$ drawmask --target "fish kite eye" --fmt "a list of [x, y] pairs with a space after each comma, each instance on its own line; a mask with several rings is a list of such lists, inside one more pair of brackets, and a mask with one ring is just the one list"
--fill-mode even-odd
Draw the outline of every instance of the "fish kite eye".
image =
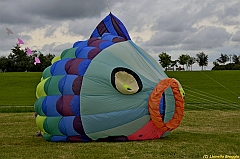
[[118, 91], [123, 94], [134, 94], [140, 92], [142, 89], [142, 84], [141, 80], [137, 74], [131, 70], [126, 68], [118, 67], [119, 68], [114, 68], [111, 74], [111, 82], [114, 88]]

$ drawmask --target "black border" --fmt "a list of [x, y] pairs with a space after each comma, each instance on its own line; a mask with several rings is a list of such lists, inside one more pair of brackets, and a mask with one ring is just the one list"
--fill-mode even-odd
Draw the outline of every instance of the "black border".
[[114, 68], [112, 71], [111, 76], [111, 83], [114, 88], [118, 91], [117, 87], [116, 89], [115, 78], [115, 74], [120, 71], [122, 71], [127, 72], [127, 73], [132, 75], [136, 80], [139, 88], [137, 92], [135, 93], [133, 94], [135, 94], [141, 91], [143, 86], [142, 83], [141, 79], [140, 78], [136, 73], [131, 70], [127, 68], [121, 67], [116, 67], [118, 68]]

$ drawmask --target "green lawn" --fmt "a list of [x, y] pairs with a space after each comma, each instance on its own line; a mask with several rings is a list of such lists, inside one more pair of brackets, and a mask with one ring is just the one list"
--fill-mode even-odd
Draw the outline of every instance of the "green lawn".
[[3, 106], [33, 106], [34, 102], [36, 99], [35, 93], [37, 84], [40, 82], [41, 77], [41, 73], [25, 72], [14, 73], [16, 72], [12, 73], [0, 73], [0, 107]]
[[[205, 109], [210, 110], [215, 109], [219, 110], [228, 109], [235, 110], [240, 108], [240, 101], [237, 96], [240, 96], [240, 70], [232, 70], [230, 71], [170, 71], [166, 72], [169, 77], [178, 79], [182, 85], [185, 91], [186, 95], [185, 100], [186, 106], [186, 110], [201, 110]], [[22, 112], [18, 109], [24, 109], [21, 111], [33, 111], [32, 107], [28, 107], [20, 108], [14, 106], [33, 106], [36, 99], [35, 94], [36, 87], [39, 82], [41, 77], [41, 73], [36, 73], [27, 72], [23, 73], [0, 73], [0, 112], [5, 112], [6, 105], [10, 111], [18, 112]]]
[[180, 126], [176, 129], [167, 137], [163, 139], [131, 142], [101, 142], [79, 143], [59, 143], [47, 142], [41, 137], [36, 137], [37, 130], [33, 113], [0, 113], [0, 144], [0, 158], [15, 158], [19, 159], [24, 158], [67, 158], [71, 159], [76, 158], [90, 159], [95, 158], [113, 159], [114, 158], [128, 158], [141, 159], [162, 158], [166, 159], [171, 158], [188, 158], [193, 159], [202, 158], [203, 155], [240, 155], [240, 111], [224, 111], [216, 110], [208, 111], [186, 111]]
[[240, 101], [237, 96], [240, 96], [240, 70], [232, 70], [230, 71], [170, 71], [166, 72], [169, 77], [175, 78], [179, 80], [183, 87], [185, 91], [186, 95], [185, 101], [186, 105], [186, 110], [196, 110], [200, 109], [201, 110], [205, 109], [209, 110], [213, 109], [222, 110], [230, 110], [228, 109], [235, 110], [240, 110]]
[[42, 73], [38, 72], [37, 73], [31, 72], [16, 72], [12, 73], [0, 73], [0, 113], [3, 112], [34, 112], [33, 105], [36, 99], [36, 95], [35, 94], [37, 84], [40, 82], [41, 77]]
[[[47, 142], [42, 138], [36, 136], [37, 130], [33, 112], [26, 111], [33, 111], [33, 105], [36, 99], [35, 94], [35, 89], [41, 78], [41, 73], [0, 73], [0, 113], [0, 148], [0, 158], [71, 158], [102, 158], [106, 159], [119, 158], [134, 158], [138, 159], [151, 158], [202, 158], [206, 154], [210, 159], [211, 155], [218, 156], [222, 155], [239, 156], [240, 140], [240, 100], [236, 98], [240, 95], [240, 71], [192, 71], [194, 72], [186, 71], [172, 72], [168, 71], [168, 76], [179, 80], [185, 90], [186, 94], [185, 100], [186, 105], [183, 119], [179, 127], [172, 132], [169, 136], [163, 139], [155, 140], [131, 142], [114, 142], [110, 143], [106, 142], [76, 143], [57, 143]], [[7, 113], [3, 113], [6, 108], [12, 108]], [[15, 106], [29, 106], [23, 108]], [[12, 112], [26, 112], [24, 113], [10, 113]]]

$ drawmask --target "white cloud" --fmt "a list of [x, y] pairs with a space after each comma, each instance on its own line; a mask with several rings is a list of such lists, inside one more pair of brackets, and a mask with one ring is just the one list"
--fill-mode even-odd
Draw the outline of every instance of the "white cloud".
[[239, 31], [233, 35], [232, 40], [232, 41], [236, 42], [240, 42], [240, 31]]
[[[87, 39], [90, 35], [97, 24], [109, 13], [108, 6], [113, 14], [117, 16], [124, 24], [128, 30], [132, 40], [152, 55], [157, 61], [157, 55], [164, 51], [175, 57], [184, 52], [194, 55], [200, 51], [205, 50], [209, 55], [211, 60], [217, 59], [221, 53], [215, 49], [228, 53], [239, 50], [240, 44], [240, 13], [240, 2], [236, 0], [227, 1], [223, 0], [207, 0], [209, 1], [186, 0], [180, 1], [176, 0], [166, 1], [160, 0], [156, 1], [140, 0], [130, 1], [124, 0], [120, 1], [108, 0], [102, 0], [100, 4], [93, 0], [77, 0], [67, 1], [61, 0], [43, 1], [37, 0], [33, 1], [29, 0], [9, 0], [0, 2], [0, 14], [5, 16], [0, 16], [0, 55], [8, 55], [12, 48], [17, 42], [18, 36], [25, 42], [25, 46], [43, 52], [57, 54], [65, 47], [70, 47], [75, 41]], [[14, 35], [7, 35], [6, 30], [6, 26], [13, 31]]]
[[220, 27], [216, 27], [208, 26], [195, 33], [196, 34], [191, 35], [185, 39], [182, 43], [182, 44], [181, 48], [185, 50], [194, 50], [209, 49], [223, 46], [225, 42], [228, 42], [231, 36], [232, 35], [228, 33], [225, 28]]

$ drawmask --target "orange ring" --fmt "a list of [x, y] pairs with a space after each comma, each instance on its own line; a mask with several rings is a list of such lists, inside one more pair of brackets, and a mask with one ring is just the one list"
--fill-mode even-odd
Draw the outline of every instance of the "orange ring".
[[[156, 86], [150, 95], [149, 99], [148, 100], [148, 107], [151, 119], [156, 126], [157, 127], [163, 131], [170, 131], [178, 127], [179, 126], [183, 116], [184, 108], [184, 100], [179, 90], [179, 85], [177, 81], [175, 79], [171, 78], [168, 78], [161, 80]], [[164, 123], [160, 113], [159, 110], [159, 104], [163, 93], [169, 86], [172, 88], [173, 93], [175, 101], [175, 110], [172, 119], [166, 123]]]

